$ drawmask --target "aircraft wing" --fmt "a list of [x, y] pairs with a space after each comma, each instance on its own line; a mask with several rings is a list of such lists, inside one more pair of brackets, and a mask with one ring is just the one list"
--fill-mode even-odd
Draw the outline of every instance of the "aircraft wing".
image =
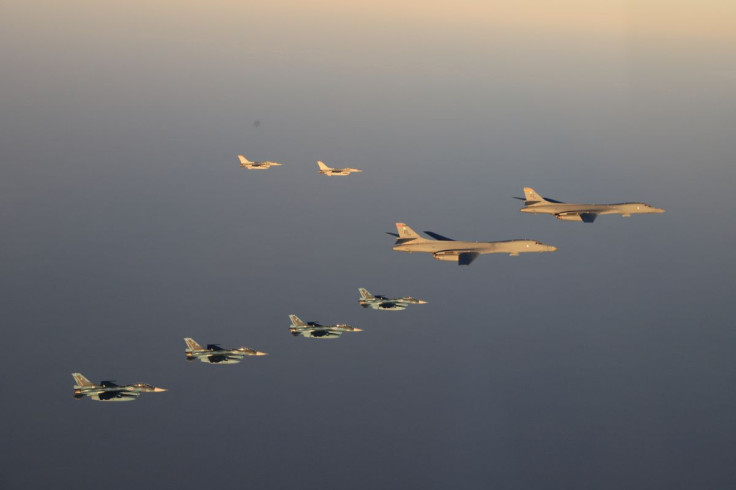
[[140, 392], [127, 390], [110, 390], [101, 392], [97, 395], [100, 400], [108, 400], [116, 398], [127, 398], [136, 397], [140, 396]]
[[208, 360], [213, 363], [223, 362], [224, 361], [233, 360], [237, 359], [238, 360], [242, 359], [242, 356], [219, 354], [221, 355], [213, 355], [207, 356]]
[[314, 338], [325, 337], [335, 337], [340, 336], [343, 332], [340, 330], [335, 330], [328, 328], [322, 328], [318, 329], [310, 330], [309, 335]]
[[593, 223], [598, 215], [597, 213], [584, 210], [577, 211], [566, 211], [562, 213], [556, 214], [559, 216], [565, 216], [576, 215], [580, 217], [583, 222], [588, 223]]
[[597, 214], [595, 213], [580, 213], [580, 216], [583, 222], [587, 223], [591, 223], [595, 221]]
[[425, 231], [423, 232], [437, 240], [444, 241], [455, 241], [455, 240], [433, 232], [431, 231]]
[[481, 255], [477, 252], [461, 252], [458, 256], [458, 265], [469, 265], [476, 259]]

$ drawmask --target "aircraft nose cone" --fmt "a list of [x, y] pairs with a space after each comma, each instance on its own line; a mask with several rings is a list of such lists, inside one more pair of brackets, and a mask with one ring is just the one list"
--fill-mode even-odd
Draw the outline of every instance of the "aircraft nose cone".
[[267, 353], [258, 351], [255, 355], [258, 356], [264, 356], [268, 355]]
[[426, 304], [429, 302], [422, 300], [420, 300], [419, 299], [418, 304]]
[[169, 390], [166, 389], [157, 387], [152, 391], [157, 392], [164, 392]]
[[655, 212], [658, 213], [664, 213], [665, 211], [665, 209], [661, 208], [655, 208]]
[[353, 331], [356, 332], [362, 332], [363, 330], [364, 329], [357, 328], [353, 328]]

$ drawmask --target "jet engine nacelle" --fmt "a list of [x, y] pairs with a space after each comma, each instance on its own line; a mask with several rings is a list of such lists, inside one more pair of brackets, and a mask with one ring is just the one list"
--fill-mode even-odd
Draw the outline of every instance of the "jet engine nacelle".
[[433, 255], [436, 260], [443, 261], [457, 262], [458, 260], [458, 256], [456, 253], [446, 252], [438, 252], [433, 254]]
[[560, 220], [569, 221], [582, 221], [582, 219], [580, 215], [576, 214], [570, 214], [568, 215], [556, 215], [556, 218]]

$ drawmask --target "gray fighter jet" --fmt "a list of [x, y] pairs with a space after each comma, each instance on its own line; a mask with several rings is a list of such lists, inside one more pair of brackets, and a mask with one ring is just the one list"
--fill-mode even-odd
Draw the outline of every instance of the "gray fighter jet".
[[354, 168], [333, 168], [329, 167], [321, 161], [318, 161], [319, 171], [320, 174], [328, 176], [345, 176], [351, 173], [362, 172], [362, 170]]
[[663, 208], [658, 208], [642, 202], [633, 202], [609, 204], [585, 204], [567, 203], [543, 197], [530, 187], [524, 187], [525, 198], [516, 197], [516, 199], [524, 200], [525, 207], [521, 208], [521, 212], [535, 214], [548, 214], [553, 215], [558, 219], [568, 221], [577, 221], [587, 223], [593, 223], [598, 215], [609, 214], [620, 214], [624, 217], [629, 217], [633, 214], [656, 214], [665, 212]]
[[252, 162], [250, 161], [242, 155], [238, 155], [240, 162], [240, 168], [246, 168], [250, 170], [255, 169], [267, 169], [273, 166], [282, 166], [282, 164], [277, 162], [267, 161]]
[[74, 387], [74, 399], [80, 399], [86, 396], [96, 401], [117, 402], [131, 401], [135, 400], [144, 392], [163, 392], [168, 390], [143, 383], [138, 383], [130, 385], [118, 385], [111, 381], [101, 381], [99, 385], [95, 385], [80, 373], [71, 373], [76, 383]]
[[435, 240], [425, 239], [404, 223], [395, 223], [399, 234], [387, 233], [398, 238], [393, 246], [393, 250], [412, 253], [417, 252], [431, 253], [436, 260], [443, 261], [455, 262], [459, 265], [470, 265], [480, 254], [499, 253], [506, 253], [512, 256], [517, 256], [521, 253], [536, 252], [553, 252], [558, 249], [553, 246], [544, 244], [538, 241], [525, 239], [491, 242], [479, 242], [457, 241], [430, 231], [424, 231]]
[[371, 308], [375, 310], [397, 311], [406, 309], [409, 304], [426, 304], [426, 301], [416, 299], [412, 297], [390, 298], [380, 295], [373, 295], [364, 288], [359, 288], [359, 292], [361, 296], [358, 303], [364, 308]]
[[187, 345], [186, 354], [187, 361], [193, 361], [198, 359], [202, 362], [212, 364], [233, 364], [238, 363], [246, 356], [264, 356], [268, 353], [258, 351], [247, 347], [240, 347], [233, 349], [224, 349], [216, 344], [208, 344], [204, 348], [191, 338], [185, 338], [184, 340]]
[[291, 321], [290, 332], [293, 336], [300, 336], [312, 338], [334, 338], [338, 337], [344, 332], [359, 332], [363, 330], [346, 324], [328, 325], [322, 325], [316, 322], [303, 322], [300, 318], [293, 314], [289, 315]]

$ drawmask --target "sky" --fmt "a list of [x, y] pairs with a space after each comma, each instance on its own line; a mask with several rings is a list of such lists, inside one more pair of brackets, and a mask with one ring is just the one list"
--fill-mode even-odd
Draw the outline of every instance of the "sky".
[[[736, 180], [736, 5], [729, 1], [473, 1], [126, 1], [28, 2], [0, 1], [0, 261], [0, 320], [5, 338], [0, 479], [2, 489], [199, 487], [214, 484], [261, 488], [723, 489], [736, 485], [736, 362], [732, 296], [736, 286], [734, 191]], [[467, 268], [390, 250], [396, 221], [464, 240], [536, 239], [559, 247], [553, 254], [484, 255]], [[558, 200], [577, 202], [645, 201], [668, 212], [649, 216], [602, 216], [592, 225], [521, 214], [516, 200], [525, 185]], [[144, 382], [169, 389], [122, 405], [73, 400], [71, 372], [82, 372], [93, 381]], [[245, 345], [271, 354], [226, 367], [185, 362], [183, 337], [230, 347]], [[329, 342], [289, 336], [289, 313], [311, 321], [351, 324], [364, 330]], [[390, 296], [412, 295], [429, 302], [397, 313], [360, 309], [357, 287]], [[318, 175], [316, 161], [364, 169], [362, 174], [331, 178]], [[239, 169], [236, 154], [285, 164], [264, 172]]]

